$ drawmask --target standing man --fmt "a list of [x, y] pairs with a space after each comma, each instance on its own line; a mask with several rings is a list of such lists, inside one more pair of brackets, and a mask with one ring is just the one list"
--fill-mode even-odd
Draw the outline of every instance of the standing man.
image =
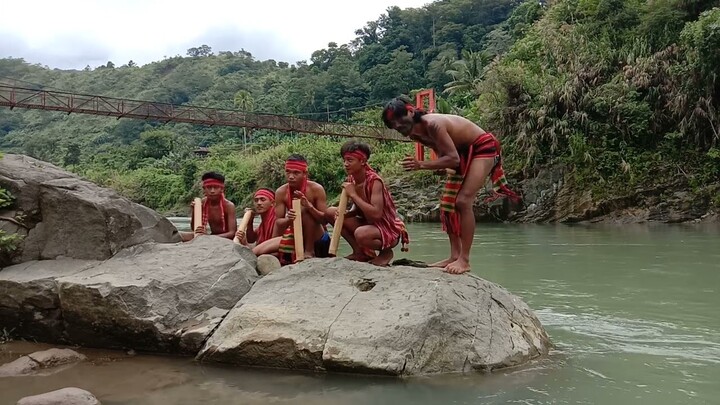
[[479, 190], [486, 183], [488, 176], [498, 187], [498, 193], [519, 200], [518, 196], [507, 187], [501, 164], [501, 149], [499, 141], [492, 135], [464, 117], [448, 114], [428, 113], [397, 97], [387, 103], [382, 113], [382, 119], [387, 127], [396, 130], [405, 136], [435, 151], [438, 157], [435, 161], [419, 161], [413, 157], [406, 157], [401, 163], [405, 170], [432, 170], [449, 169], [454, 170], [458, 176], [462, 176], [461, 182], [456, 182], [459, 186], [441, 202], [444, 217], [443, 224], [450, 240], [451, 250], [449, 258], [431, 266], [442, 267], [447, 273], [460, 274], [470, 270], [470, 252], [474, 236], [475, 224], [473, 209], [474, 201]]

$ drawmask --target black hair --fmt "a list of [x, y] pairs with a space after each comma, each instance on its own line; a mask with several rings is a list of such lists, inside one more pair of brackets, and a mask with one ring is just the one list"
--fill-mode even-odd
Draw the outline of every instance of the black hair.
[[298, 161], [307, 163], [307, 161], [304, 156], [303, 156], [299, 154], [291, 154], [287, 159], [287, 161]]
[[201, 180], [204, 181], [208, 179], [214, 179], [219, 181], [223, 183], [225, 183], [225, 178], [222, 174], [212, 171], [208, 172], [207, 172], [202, 175]]
[[368, 144], [364, 142], [352, 139], [344, 143], [341, 147], [340, 156], [343, 157], [345, 153], [352, 152], [358, 150], [364, 153], [367, 157], [369, 159], [371, 152], [370, 148]]
[[414, 109], [413, 121], [416, 123], [420, 122], [422, 116], [427, 114], [423, 109], [414, 108], [410, 102], [403, 98], [398, 97], [391, 100], [386, 104], [382, 112], [382, 120], [387, 128], [392, 128], [392, 123], [391, 121], [392, 117], [397, 117], [406, 115], [408, 110], [408, 106], [413, 107]]

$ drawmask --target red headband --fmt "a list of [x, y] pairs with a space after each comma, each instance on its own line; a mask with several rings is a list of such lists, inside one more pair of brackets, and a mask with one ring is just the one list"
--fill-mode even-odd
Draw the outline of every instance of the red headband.
[[203, 181], [203, 187], [217, 186], [223, 188], [225, 187], [224, 183], [216, 179], [207, 179]]
[[254, 197], [256, 198], [260, 197], [264, 197], [271, 201], [274, 201], [275, 199], [274, 194], [271, 192], [267, 190], [261, 189], [263, 190], [259, 190], [256, 192]]
[[[386, 118], [389, 120], [394, 118], [394, 109], [390, 108], [392, 109], [388, 109], [386, 113]], [[405, 104], [405, 107], [406, 111], [412, 111], [414, 107], [413, 106], [409, 104]]]
[[354, 150], [356, 151], [347, 152], [343, 154], [343, 157], [353, 157], [359, 160], [366, 160], [369, 158], [368, 157], [363, 151], [359, 150]]
[[288, 170], [295, 170], [303, 172], [307, 172], [307, 164], [306, 162], [298, 161], [286, 161], [285, 168], [286, 172]]

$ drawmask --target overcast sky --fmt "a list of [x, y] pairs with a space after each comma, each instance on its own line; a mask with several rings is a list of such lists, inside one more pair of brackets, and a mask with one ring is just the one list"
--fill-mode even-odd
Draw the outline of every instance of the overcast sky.
[[208, 44], [215, 52], [245, 49], [261, 60], [272, 59], [294, 63], [300, 60], [308, 60], [313, 51], [326, 47], [328, 42], [346, 43], [353, 39], [355, 30], [364, 26], [367, 21], [376, 20], [390, 6], [421, 7], [430, 0], [258, 0], [171, 0], [3, 0], [0, 28], [0, 57], [24, 58], [28, 62], [46, 65], [52, 68], [81, 69], [88, 65], [94, 68], [110, 60], [118, 66], [132, 60], [141, 65], [175, 55], [185, 56], [187, 48]]

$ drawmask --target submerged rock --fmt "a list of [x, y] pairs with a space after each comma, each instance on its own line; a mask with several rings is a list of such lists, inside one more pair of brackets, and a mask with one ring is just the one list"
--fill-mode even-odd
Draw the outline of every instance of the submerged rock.
[[73, 387], [69, 387], [37, 395], [31, 396], [20, 399], [17, 403], [17, 405], [101, 405], [101, 402], [91, 393], [85, 390]]
[[312, 259], [277, 270], [257, 282], [228, 314], [197, 356], [197, 360], [255, 366], [326, 371], [338, 371], [406, 376], [471, 371], [486, 371], [519, 365], [548, 352], [551, 344], [539, 321], [523, 301], [498, 285], [474, 276], [445, 274], [438, 269], [403, 267], [383, 268], [338, 258], [334, 259]]
[[46, 350], [35, 352], [19, 358], [14, 361], [0, 366], [0, 377], [33, 375], [42, 370], [43, 373], [52, 374], [59, 367], [79, 362], [85, 360], [85, 356], [70, 349], [61, 349], [54, 348]]

